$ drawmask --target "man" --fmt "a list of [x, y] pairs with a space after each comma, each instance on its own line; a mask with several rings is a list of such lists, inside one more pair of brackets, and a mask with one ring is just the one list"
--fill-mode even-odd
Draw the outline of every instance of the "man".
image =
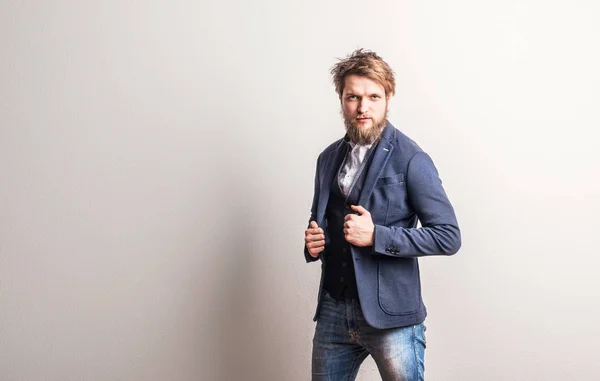
[[[326, 148], [318, 157], [313, 201], [309, 226], [305, 232], [305, 255], [307, 262], [321, 260], [322, 272], [316, 316], [317, 324], [313, 341], [312, 380], [354, 380], [362, 362], [369, 354], [373, 357], [383, 380], [424, 380], [425, 319], [426, 310], [422, 300], [418, 262], [420, 256], [456, 254], [461, 244], [460, 232], [455, 215], [431, 158], [413, 141], [387, 122], [388, 103], [395, 90], [394, 74], [388, 64], [375, 53], [359, 49], [335, 65], [331, 71], [336, 90], [339, 96], [347, 134]], [[423, 227], [417, 228], [418, 219]]]

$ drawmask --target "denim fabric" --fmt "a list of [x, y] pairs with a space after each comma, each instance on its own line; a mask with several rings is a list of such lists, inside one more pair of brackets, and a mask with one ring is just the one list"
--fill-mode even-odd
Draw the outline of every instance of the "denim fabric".
[[383, 381], [424, 381], [424, 353], [426, 346], [425, 331], [427, 327], [422, 323], [405, 327], [386, 329], [377, 329], [368, 325], [362, 313], [360, 305], [357, 300], [336, 301], [326, 291], [323, 296], [322, 305], [313, 340], [312, 367], [312, 381], [344, 381], [355, 380], [360, 366], [364, 359], [369, 355], [373, 357]]

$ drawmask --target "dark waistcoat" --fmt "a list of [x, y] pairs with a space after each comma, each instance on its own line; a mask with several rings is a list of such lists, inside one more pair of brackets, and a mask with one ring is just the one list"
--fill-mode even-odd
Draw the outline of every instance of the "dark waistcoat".
[[[358, 299], [358, 294], [352, 256], [350, 250], [350, 244], [344, 239], [344, 219], [346, 215], [355, 213], [349, 205], [357, 205], [369, 165], [371, 156], [369, 151], [366, 155], [348, 196], [344, 195], [340, 187], [338, 179], [339, 170], [334, 177], [326, 212], [327, 228], [329, 239], [325, 249], [326, 253], [326, 263], [324, 281], [324, 287], [332, 297], [339, 300], [348, 299]], [[340, 165], [344, 166], [344, 160]]]

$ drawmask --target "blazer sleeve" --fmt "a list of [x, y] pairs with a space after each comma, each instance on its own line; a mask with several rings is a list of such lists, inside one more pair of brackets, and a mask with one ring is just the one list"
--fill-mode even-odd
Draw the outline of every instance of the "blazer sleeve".
[[[307, 229], [310, 225], [310, 222], [314, 220], [316, 221], [317, 215], [317, 208], [319, 197], [320, 184], [319, 175], [320, 164], [321, 158], [321, 154], [317, 159], [316, 174], [315, 173], [313, 200], [311, 208], [311, 215], [307, 225]], [[307, 248], [304, 244], [304, 254], [306, 262], [312, 262], [316, 261], [320, 259], [320, 257], [314, 258], [316, 257], [311, 256]]]
[[409, 161], [406, 178], [406, 183], [409, 203], [421, 222], [421, 228], [406, 228], [390, 226], [375, 225], [373, 250], [376, 254], [397, 257], [416, 257], [432, 255], [453, 255], [458, 251], [461, 245], [461, 236], [454, 210], [444, 190], [436, 168], [431, 158], [425, 152], [417, 152]]

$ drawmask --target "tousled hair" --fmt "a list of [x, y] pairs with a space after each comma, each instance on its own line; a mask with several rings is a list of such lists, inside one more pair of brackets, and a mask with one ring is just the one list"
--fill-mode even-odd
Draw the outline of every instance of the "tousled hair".
[[331, 70], [332, 80], [336, 91], [341, 99], [343, 93], [345, 80], [346, 76], [351, 75], [357, 75], [366, 77], [380, 84], [385, 89], [386, 97], [394, 95], [395, 91], [395, 80], [394, 73], [390, 66], [379, 56], [374, 52], [360, 48], [356, 50], [333, 66]]

